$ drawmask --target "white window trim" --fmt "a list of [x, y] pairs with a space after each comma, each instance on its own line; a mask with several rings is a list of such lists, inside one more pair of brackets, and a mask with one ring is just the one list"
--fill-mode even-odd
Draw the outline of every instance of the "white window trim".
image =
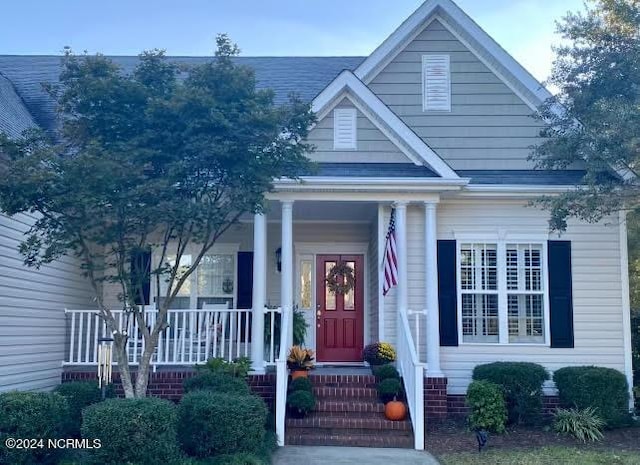
[[[240, 249], [240, 244], [236, 243], [223, 243], [215, 245], [208, 251], [206, 255], [233, 255], [234, 268], [233, 269], [233, 293], [216, 296], [206, 296], [206, 298], [232, 298], [235, 308], [237, 305], [238, 280], [237, 276], [238, 262], [237, 255]], [[198, 270], [196, 269], [189, 278], [191, 288], [191, 292], [189, 296], [190, 300], [190, 309], [196, 309], [199, 296], [197, 289], [197, 278]], [[195, 245], [191, 245], [185, 250], [184, 255], [190, 254], [195, 255], [198, 251], [199, 247]], [[155, 279], [151, 279], [151, 287], [150, 299], [155, 298], [157, 292]], [[156, 254], [152, 252], [152, 269], [158, 266]], [[187, 297], [186, 295], [177, 297]], [[172, 251], [170, 246], [169, 251]]]
[[[334, 135], [334, 150], [357, 150], [358, 129], [357, 126], [357, 108], [335, 108], [333, 117]], [[352, 134], [351, 141], [343, 144], [339, 142], [337, 121], [339, 113], [350, 118], [353, 131]]]
[[[452, 110], [452, 81], [451, 62], [451, 58], [449, 54], [441, 53], [422, 54], [422, 93], [422, 100], [423, 112], [444, 113], [450, 113]], [[447, 61], [448, 74], [448, 100], [446, 108], [429, 108], [427, 104], [426, 85], [426, 69], [427, 59], [433, 56], [446, 57]]]
[[[503, 346], [550, 347], [550, 325], [549, 302], [548, 269], [548, 247], [547, 240], [535, 239], [528, 240], [524, 239], [513, 239], [505, 238], [503, 233], [500, 239], [493, 235], [486, 237], [477, 237], [456, 234], [456, 272], [457, 304], [458, 342], [459, 346]], [[498, 256], [497, 270], [498, 274], [498, 312], [499, 342], [464, 342], [462, 322], [462, 288], [460, 267], [461, 263], [461, 247], [462, 243], [487, 244], [496, 244]], [[509, 342], [508, 324], [507, 285], [506, 248], [507, 244], [531, 244], [541, 246], [541, 282], [543, 294], [544, 316], [544, 342], [535, 343], [531, 342]], [[464, 237], [461, 241], [460, 235]]]

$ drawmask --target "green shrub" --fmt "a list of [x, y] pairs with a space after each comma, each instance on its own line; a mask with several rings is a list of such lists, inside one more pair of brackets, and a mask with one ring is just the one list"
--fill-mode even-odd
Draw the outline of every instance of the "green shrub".
[[45, 447], [47, 439], [65, 438], [65, 424], [64, 420], [69, 414], [69, 409], [66, 400], [60, 395], [53, 393], [20, 392], [13, 391], [0, 394], [0, 463], [5, 464], [25, 465], [30, 464], [49, 464], [56, 463], [61, 454], [61, 450], [46, 447], [30, 449], [9, 449], [5, 447], [5, 439], [9, 438], [20, 439], [41, 439], [45, 441]]
[[313, 392], [313, 386], [311, 382], [308, 378], [304, 377], [300, 377], [293, 380], [289, 383], [289, 392], [298, 391], [302, 391]]
[[214, 373], [221, 374], [226, 374], [233, 377], [246, 378], [251, 368], [251, 360], [247, 357], [239, 357], [230, 362], [221, 357], [209, 358], [204, 366], [198, 366], [198, 369], [203, 370], [207, 370]]
[[377, 388], [378, 394], [381, 400], [385, 403], [397, 398], [401, 397], [402, 387], [401, 380], [394, 378], [387, 378], [378, 383]]
[[250, 391], [248, 385], [243, 379], [231, 376], [227, 374], [203, 371], [188, 379], [183, 382], [184, 393], [188, 393], [198, 390], [208, 390], [220, 393], [229, 393], [250, 395]]
[[554, 415], [554, 420], [553, 424], [554, 428], [557, 432], [571, 435], [583, 442], [591, 441], [594, 442], [603, 439], [602, 429], [605, 425], [605, 421], [597, 415], [596, 409], [589, 407], [584, 409], [557, 409]]
[[474, 430], [484, 430], [502, 434], [505, 430], [505, 424], [507, 420], [507, 409], [503, 393], [499, 385], [486, 381], [474, 381], [469, 385], [466, 398], [466, 404], [470, 407], [471, 411], [469, 418], [470, 427]]
[[545, 368], [538, 364], [527, 362], [495, 362], [476, 366], [473, 372], [473, 380], [484, 380], [499, 385], [503, 391], [507, 405], [509, 422], [519, 424], [534, 424], [539, 421], [542, 410], [542, 386], [549, 376]]
[[399, 373], [395, 366], [391, 364], [384, 364], [386, 365], [374, 366], [372, 369], [374, 376], [380, 381], [391, 378], [395, 379], [399, 379], [400, 377]]
[[364, 360], [373, 366], [381, 365], [390, 363], [396, 361], [396, 351], [390, 343], [382, 342], [377, 342], [365, 346], [363, 353]]
[[187, 454], [197, 457], [209, 457], [215, 455], [242, 452], [254, 453], [259, 451], [263, 445], [265, 436], [265, 426], [267, 415], [267, 409], [265, 403], [258, 397], [250, 395], [242, 395], [199, 390], [188, 394], [183, 397], [178, 407], [179, 429], [178, 437], [183, 449]]
[[310, 392], [302, 390], [298, 390], [289, 393], [286, 400], [287, 407], [291, 415], [297, 418], [302, 418], [315, 408], [316, 400], [314, 395]]
[[559, 393], [561, 404], [566, 407], [576, 407], [581, 410], [590, 407], [596, 409], [596, 413], [603, 419], [608, 427], [615, 427], [627, 424], [629, 420], [628, 407], [629, 394], [627, 381], [624, 375], [615, 369], [591, 366], [583, 366], [579, 367], [566, 367], [556, 371], [553, 378]]
[[[82, 420], [82, 410], [88, 406], [102, 401], [102, 394], [97, 382], [91, 381], [75, 381], [61, 384], [54, 391], [62, 396], [66, 399], [69, 406], [69, 414], [67, 424], [67, 433], [72, 437], [79, 437]], [[114, 393], [112, 387], [106, 391], [107, 397], [113, 397]]]
[[89, 457], [92, 464], [117, 465], [128, 463], [139, 465], [153, 465], [161, 463], [175, 463], [179, 456], [176, 432], [177, 418], [175, 406], [170, 402], [155, 398], [145, 398], [141, 399], [111, 399], [87, 407], [83, 412], [82, 437], [89, 439], [100, 439], [102, 448], [90, 450]]

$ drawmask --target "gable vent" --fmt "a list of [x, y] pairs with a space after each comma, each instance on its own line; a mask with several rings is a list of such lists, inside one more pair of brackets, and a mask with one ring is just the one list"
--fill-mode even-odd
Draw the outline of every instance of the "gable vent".
[[423, 111], [451, 111], [451, 86], [450, 59], [450, 55], [423, 55]]
[[334, 109], [334, 149], [357, 149], [357, 114], [356, 109], [346, 108]]

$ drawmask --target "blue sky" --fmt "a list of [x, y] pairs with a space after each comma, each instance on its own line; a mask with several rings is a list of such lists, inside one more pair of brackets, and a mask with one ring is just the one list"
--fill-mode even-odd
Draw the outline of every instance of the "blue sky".
[[[2, 26], [0, 30], [0, 54], [58, 54], [66, 44], [75, 50], [120, 55], [136, 54], [145, 49], [164, 48], [170, 55], [208, 55], [212, 53], [215, 33], [227, 32], [240, 47], [243, 55], [367, 55], [421, 4], [421, 0], [104, 0], [19, 0], [4, 3], [2, 7]], [[458, 0], [458, 4], [508, 51], [539, 79], [547, 78], [552, 59], [551, 44], [558, 43], [553, 22], [568, 11], [581, 9], [584, 0]]]

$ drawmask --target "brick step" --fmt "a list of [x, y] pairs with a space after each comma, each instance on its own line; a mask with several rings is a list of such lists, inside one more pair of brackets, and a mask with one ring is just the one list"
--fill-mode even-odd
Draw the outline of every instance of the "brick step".
[[313, 385], [317, 387], [363, 387], [372, 388], [376, 386], [376, 380], [374, 376], [370, 375], [310, 375], [309, 378]]
[[365, 399], [374, 400], [378, 398], [377, 390], [372, 387], [327, 387], [325, 386], [319, 387], [313, 386], [313, 392], [320, 401], [326, 398], [357, 399]]
[[285, 439], [285, 444], [290, 445], [319, 446], [371, 447], [388, 448], [413, 448], [414, 444], [414, 440], [412, 435], [400, 434], [397, 432], [370, 432], [339, 431], [337, 430], [324, 432], [322, 431], [307, 431], [293, 430], [286, 432]]
[[403, 431], [411, 433], [412, 429], [412, 425], [408, 419], [401, 421], [395, 421], [387, 420], [381, 413], [356, 413], [346, 414], [343, 412], [338, 413], [324, 412], [314, 412], [301, 419], [290, 418], [286, 419], [286, 427], [300, 429], [305, 428], [317, 430], [323, 429], [364, 430], [397, 431]]
[[361, 400], [333, 398], [324, 398], [317, 401], [315, 410], [318, 412], [359, 412], [384, 413], [384, 405], [380, 402], [372, 400]]

